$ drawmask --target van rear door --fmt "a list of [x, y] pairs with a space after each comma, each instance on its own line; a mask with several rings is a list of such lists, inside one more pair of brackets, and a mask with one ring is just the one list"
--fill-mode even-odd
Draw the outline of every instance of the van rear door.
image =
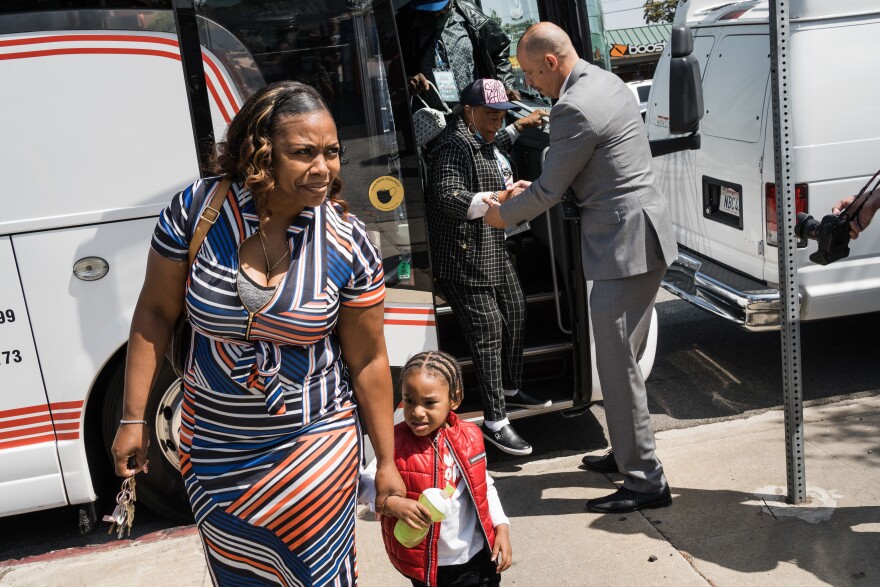
[[686, 207], [676, 207], [675, 218], [680, 243], [722, 264], [759, 279], [763, 274], [764, 255], [764, 198], [761, 172], [765, 133], [771, 118], [768, 99], [769, 79], [769, 38], [765, 31], [749, 34], [742, 26], [719, 35], [710, 55], [703, 81], [705, 112], [701, 127], [702, 148], [695, 153], [696, 169], [695, 177], [697, 201]]

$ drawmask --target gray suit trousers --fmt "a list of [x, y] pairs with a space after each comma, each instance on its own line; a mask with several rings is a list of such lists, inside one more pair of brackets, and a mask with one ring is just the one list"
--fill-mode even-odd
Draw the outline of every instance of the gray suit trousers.
[[662, 466], [655, 453], [656, 444], [648, 407], [645, 383], [637, 358], [646, 345], [655, 300], [665, 268], [624, 278], [594, 281], [590, 295], [590, 316], [596, 344], [597, 370], [602, 390], [610, 441], [619, 470], [625, 473], [624, 486], [634, 491], [645, 492], [660, 490], [667, 485]]

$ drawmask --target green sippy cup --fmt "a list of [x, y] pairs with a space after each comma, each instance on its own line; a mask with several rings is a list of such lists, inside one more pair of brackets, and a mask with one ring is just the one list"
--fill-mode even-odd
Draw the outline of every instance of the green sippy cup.
[[[440, 522], [448, 516], [449, 499], [455, 491], [454, 487], [447, 483], [445, 489], [429, 488], [423, 491], [418, 500], [423, 505], [430, 511], [432, 522]], [[426, 536], [430, 527], [424, 528], [413, 528], [402, 520], [398, 520], [393, 531], [395, 537], [405, 548], [413, 548], [422, 542]]]

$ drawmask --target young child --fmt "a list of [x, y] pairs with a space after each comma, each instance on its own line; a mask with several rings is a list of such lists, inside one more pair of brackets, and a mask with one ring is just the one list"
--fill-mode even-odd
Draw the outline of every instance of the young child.
[[[512, 552], [509, 537], [509, 521], [504, 513], [493, 482], [487, 471], [485, 450], [481, 431], [476, 425], [460, 420], [452, 411], [460, 405], [463, 397], [461, 371], [454, 357], [439, 351], [426, 351], [413, 356], [404, 367], [400, 376], [405, 420], [395, 426], [395, 463], [406, 485], [407, 496], [392, 495], [377, 504], [374, 485], [375, 461], [361, 474], [360, 501], [381, 515], [381, 525], [386, 550], [393, 565], [417, 587], [455, 585], [479, 586], [500, 585], [500, 573], [512, 565]], [[448, 516], [445, 520], [432, 524], [429, 511], [417, 501], [422, 491], [432, 487], [444, 489], [448, 483], [456, 489], [450, 499]], [[393, 529], [399, 518], [414, 528], [430, 528], [426, 537], [418, 546], [408, 549], [394, 538]]]

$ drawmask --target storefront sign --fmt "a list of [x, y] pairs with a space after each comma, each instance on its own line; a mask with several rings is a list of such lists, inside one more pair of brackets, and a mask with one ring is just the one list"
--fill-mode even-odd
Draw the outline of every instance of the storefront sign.
[[619, 57], [633, 56], [654, 53], [659, 53], [663, 51], [666, 45], [666, 41], [655, 43], [638, 45], [626, 44], [614, 44], [611, 48], [610, 55], [612, 58]]

